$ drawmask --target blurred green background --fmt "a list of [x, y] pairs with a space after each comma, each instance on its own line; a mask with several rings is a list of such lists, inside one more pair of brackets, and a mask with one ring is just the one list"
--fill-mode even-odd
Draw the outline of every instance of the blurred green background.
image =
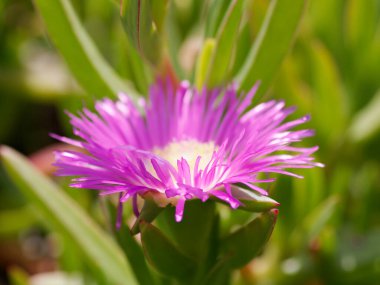
[[[313, 120], [306, 126], [316, 130], [316, 136], [306, 141], [305, 145], [320, 145], [316, 158], [327, 167], [296, 172], [305, 176], [304, 180], [282, 177], [270, 189], [272, 196], [281, 203], [278, 223], [264, 254], [236, 275], [236, 284], [380, 284], [380, 13], [380, 0], [333, 0], [287, 1], [285, 13], [276, 10], [276, 22], [262, 35], [272, 3], [268, 0], [245, 1], [237, 26], [223, 43], [220, 31], [223, 15], [231, 1], [178, 0], [169, 2], [164, 27], [157, 25], [158, 37], [146, 41], [147, 47], [139, 52], [134, 48], [133, 35], [124, 32], [120, 14], [119, 1], [104, 0], [92, 1], [77, 0], [52, 2], [72, 3], [73, 10], [66, 10], [68, 18], [74, 10], [98, 50], [93, 52], [91, 42], [87, 47], [80, 29], [74, 25], [73, 32], [60, 25], [61, 19], [50, 10], [48, 1], [35, 1], [37, 8], [28, 0], [0, 0], [0, 143], [9, 145], [31, 158], [34, 164], [44, 172], [51, 175], [52, 148], [58, 148], [55, 141], [49, 137], [49, 132], [71, 134], [64, 110], [75, 110], [84, 105], [91, 105], [94, 100], [112, 94], [118, 88], [135, 93], [146, 94], [148, 86], [160, 72], [167, 75], [176, 74], [179, 79], [188, 79], [199, 86], [205, 83], [212, 86], [238, 79], [246, 87], [261, 78], [264, 85], [256, 102], [272, 98], [284, 99], [288, 105], [297, 105], [296, 117], [309, 113]], [[20, 284], [26, 275], [55, 270], [96, 274], [81, 257], [80, 251], [52, 230], [36, 215], [28, 202], [0, 169], [0, 284]], [[66, 180], [58, 180], [68, 194], [74, 198], [103, 225], [101, 204], [91, 192], [68, 189]], [[230, 55], [231, 61], [226, 63], [226, 70], [220, 77], [212, 67], [220, 68], [218, 60], [209, 61], [208, 52], [215, 53], [215, 46]], [[258, 50], [252, 76], [244, 77], [243, 68], [254, 48]], [[95, 67], [99, 80], [81, 64], [86, 54]], [[257, 48], [257, 41], [264, 36], [263, 46]], [[156, 44], [160, 54], [151, 54]], [[71, 42], [72, 38], [79, 38], [79, 43]]]

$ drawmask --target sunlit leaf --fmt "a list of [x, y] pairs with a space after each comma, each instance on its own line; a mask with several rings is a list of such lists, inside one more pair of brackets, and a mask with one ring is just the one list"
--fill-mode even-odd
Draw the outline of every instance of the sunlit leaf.
[[54, 1], [46, 0], [37, 0], [33, 2], [40, 13], [50, 36], [58, 49], [63, 56], [71, 71], [81, 86], [91, 95], [100, 98], [107, 96], [110, 97], [115, 97], [118, 92], [125, 92], [132, 97], [137, 97], [135, 91], [124, 82], [115, 72], [102, 56], [80, 22], [69, 0], [58, 0]]

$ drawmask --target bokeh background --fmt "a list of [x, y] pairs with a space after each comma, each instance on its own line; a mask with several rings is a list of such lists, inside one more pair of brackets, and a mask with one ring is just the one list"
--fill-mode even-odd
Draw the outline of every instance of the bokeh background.
[[[307, 140], [306, 145], [319, 145], [320, 149], [316, 156], [327, 167], [296, 172], [306, 177], [302, 180], [282, 176], [270, 190], [273, 197], [281, 203], [278, 223], [264, 254], [241, 272], [236, 279], [236, 284], [380, 284], [380, 34], [380, 0], [309, 0], [291, 47], [276, 69], [276, 75], [269, 81], [267, 90], [259, 100], [278, 98], [298, 107], [295, 116], [299, 117], [307, 113], [312, 114], [312, 120], [307, 126], [316, 130], [316, 136]], [[49, 132], [72, 135], [64, 110], [75, 110], [103, 96], [89, 91], [76, 81], [71, 62], [61, 56], [47, 33], [45, 24], [30, 0], [0, 0], [0, 142], [13, 147], [30, 158], [35, 165], [48, 175], [52, 175], [52, 150], [61, 147], [49, 136]], [[61, 271], [69, 273], [72, 283], [76, 284], [75, 274], [82, 272], [84, 276], [95, 274], [81, 255], [80, 249], [76, 248], [54, 231], [34, 212], [32, 203], [24, 198], [1, 167], [0, 172], [0, 284], [24, 284], [27, 276], [45, 272]], [[119, 15], [119, 1], [103, 0], [94, 1], [72, 0], [75, 11], [106, 61], [137, 91], [144, 94], [156, 75], [137, 52], [124, 33]], [[170, 57], [178, 77], [194, 81], [197, 58], [206, 34], [212, 32], [207, 24], [212, 12], [212, 1], [191, 0], [176, 0], [171, 3], [167, 36], [170, 41]], [[247, 1], [245, 20], [237, 39], [237, 52], [231, 68], [231, 78], [239, 69], [258, 35], [270, 2], [269, 0]], [[69, 189], [65, 180], [58, 180], [66, 192], [102, 224], [101, 206], [93, 193]], [[282, 44], [274, 38], [268, 51], [268, 65], [271, 50]], [[293, 10], [291, 2], [288, 9]]]

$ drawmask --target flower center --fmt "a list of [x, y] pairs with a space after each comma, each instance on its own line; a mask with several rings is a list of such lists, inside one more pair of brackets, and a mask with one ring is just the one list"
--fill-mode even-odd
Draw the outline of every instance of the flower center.
[[156, 147], [153, 151], [155, 154], [165, 159], [176, 168], [177, 166], [177, 160], [184, 158], [190, 166], [190, 171], [193, 172], [197, 157], [200, 156], [201, 158], [198, 168], [200, 170], [205, 168], [211, 159], [214, 151], [216, 150], [216, 145], [212, 142], [203, 143], [195, 140], [183, 140], [185, 141], [174, 142], [170, 143], [165, 147], [161, 149]]

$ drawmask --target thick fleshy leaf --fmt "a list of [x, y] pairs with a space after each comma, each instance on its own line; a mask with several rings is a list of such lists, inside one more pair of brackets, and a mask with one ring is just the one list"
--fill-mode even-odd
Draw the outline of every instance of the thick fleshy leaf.
[[307, 0], [272, 0], [267, 12], [265, 19], [258, 36], [251, 50], [245, 63], [238, 74], [235, 79], [239, 84], [242, 91], [247, 91], [259, 80], [262, 82], [255, 98], [258, 99], [266, 91], [275, 75], [283, 59], [287, 53], [292, 42], [306, 4]]
[[140, 222], [144, 220], [146, 222], [151, 222], [161, 213], [164, 208], [158, 206], [156, 202], [154, 200], [147, 198], [145, 200], [143, 208], [141, 210], [140, 215], [139, 215], [131, 229], [131, 233], [134, 235], [139, 233], [140, 229]]
[[[110, 199], [105, 200], [108, 210], [108, 214], [110, 221], [111, 227], [110, 231], [112, 231], [119, 245], [127, 258], [130, 265], [140, 285], [152, 285], [156, 284], [151, 269], [147, 265], [145, 257], [141, 246], [136, 239], [132, 234], [128, 226], [124, 221], [120, 221], [120, 227], [118, 228], [112, 226], [118, 224], [118, 215], [119, 215], [117, 207], [112, 203]], [[127, 217], [132, 214], [125, 211], [126, 205], [124, 205], [122, 216]], [[132, 212], [132, 209], [126, 209], [129, 210]], [[116, 206], [120, 206], [119, 204]]]
[[141, 239], [145, 255], [152, 266], [160, 273], [166, 276], [174, 277], [178, 279], [190, 279], [194, 273], [196, 268], [195, 261], [190, 258], [180, 251], [159, 229], [152, 225], [143, 221], [140, 222]]
[[118, 284], [137, 284], [130, 268], [126, 262], [122, 252], [115, 242], [102, 229], [98, 227], [90, 217], [69, 197], [50, 180], [36, 169], [27, 159], [9, 147], [2, 146], [0, 150], [1, 157], [5, 168], [14, 182], [33, 205], [35, 205], [42, 215], [43, 219], [57, 229], [70, 238], [87, 256], [90, 261], [97, 265], [104, 275], [108, 277], [110, 282]]
[[203, 262], [208, 255], [208, 251], [211, 231], [213, 227], [213, 223], [215, 220], [215, 202], [203, 202], [199, 200], [193, 200], [186, 203], [183, 220], [180, 223], [176, 222], [174, 218], [175, 214], [175, 207], [167, 207], [157, 219], [160, 227], [174, 242], [178, 247], [182, 251], [186, 254], [199, 262]]
[[244, 0], [233, 0], [228, 9], [218, 30], [216, 38], [215, 48], [214, 48], [210, 63], [208, 66], [207, 81], [207, 87], [214, 87], [222, 84], [224, 79], [226, 79], [233, 55], [233, 51], [238, 35], [239, 26], [242, 18]]
[[132, 269], [140, 285], [151, 285], [155, 284], [153, 277], [146, 263], [145, 257], [142, 250], [141, 246], [137, 242], [130, 232], [128, 228], [123, 222], [120, 228], [115, 234], [117, 238], [119, 244], [123, 250], [128, 259]]
[[258, 193], [239, 187], [235, 186], [231, 188], [232, 195], [236, 198], [241, 202], [244, 204], [239, 207], [239, 209], [240, 209], [252, 212], [263, 212], [268, 211], [279, 206], [280, 204], [276, 201], [267, 196], [262, 195]]
[[222, 256], [230, 256], [229, 265], [233, 268], [240, 268], [245, 265], [260, 253], [270, 237], [274, 227], [278, 213], [278, 209], [275, 209], [262, 214], [249, 223], [221, 240], [221, 245], [220, 250]]
[[231, 272], [231, 270], [228, 263], [230, 258], [230, 256], [225, 256], [225, 257], [217, 262], [214, 266], [208, 273], [204, 279], [199, 283], [202, 285], [221, 285], [226, 284], [224, 285], [230, 284]]

